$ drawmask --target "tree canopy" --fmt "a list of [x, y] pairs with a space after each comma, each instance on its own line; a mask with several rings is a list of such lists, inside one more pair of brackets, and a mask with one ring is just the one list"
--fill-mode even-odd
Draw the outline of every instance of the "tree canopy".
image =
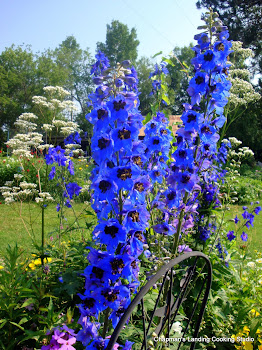
[[254, 73], [262, 73], [262, 28], [261, 24], [262, 12], [262, 5], [261, 0], [198, 0], [196, 4], [198, 8], [207, 8], [211, 7], [214, 11], [218, 12], [220, 18], [229, 29], [230, 39], [243, 42], [243, 46], [252, 48], [255, 54], [254, 61]]
[[130, 60], [133, 62], [135, 61], [138, 55], [137, 49], [139, 44], [135, 27], [129, 30], [128, 26], [116, 20], [113, 20], [110, 25], [108, 23], [107, 26], [106, 39], [105, 43], [97, 42], [97, 50], [103, 52], [109, 59], [111, 64], [114, 65], [118, 62], [125, 60]]

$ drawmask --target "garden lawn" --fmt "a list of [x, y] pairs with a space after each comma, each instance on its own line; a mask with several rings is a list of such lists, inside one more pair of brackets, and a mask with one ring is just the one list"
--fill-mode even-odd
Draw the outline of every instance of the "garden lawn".
[[[18, 211], [15, 212], [10, 205], [0, 204], [0, 255], [4, 254], [9, 243], [12, 247], [17, 243], [19, 247], [23, 248], [29, 255], [34, 249], [32, 240], [26, 230], [19, 216]], [[66, 233], [62, 236], [62, 240], [67, 241], [76, 238], [81, 240], [82, 233], [85, 239], [90, 239], [90, 231], [86, 227], [86, 222], [89, 223], [95, 218], [84, 211], [84, 209], [92, 211], [91, 207], [81, 203], [74, 203], [74, 209], [76, 214], [79, 219], [79, 223], [81, 230], [77, 229], [77, 224], [75, 223], [75, 217], [72, 209], [67, 209], [65, 213], [66, 221], [64, 221], [64, 229], [69, 226], [76, 229]], [[255, 219], [254, 227], [249, 230], [245, 230], [249, 237], [247, 242], [243, 242], [240, 237], [243, 230], [240, 230], [237, 235], [237, 247], [242, 248], [247, 247], [250, 251], [261, 250], [262, 244], [262, 216], [260, 213]], [[45, 231], [46, 243], [51, 243], [53, 237], [55, 241], [58, 232], [59, 224], [59, 219], [55, 204], [50, 204], [45, 210]], [[32, 222], [33, 222], [32, 227], [35, 233], [36, 243], [41, 244], [41, 209], [34, 203], [23, 203], [22, 212], [23, 218], [26, 218], [25, 222], [28, 222], [29, 214], [29, 207], [31, 208]], [[241, 205], [234, 205], [226, 214], [226, 220], [233, 218], [237, 215], [240, 217], [243, 211]], [[227, 230], [235, 230], [235, 224], [232, 222], [228, 222]]]
[[[241, 249], [245, 249], [249, 250], [250, 253], [257, 251], [258, 251], [262, 252], [262, 212], [260, 212], [259, 215], [255, 215], [254, 226], [255, 227], [251, 227], [248, 231], [247, 227], [243, 227], [242, 229], [237, 232], [236, 239], [237, 247]], [[228, 220], [233, 218], [237, 215], [240, 219], [241, 218], [243, 217], [241, 216], [243, 212], [242, 205], [233, 205], [235, 206], [231, 206], [231, 210], [226, 213], [226, 219]], [[236, 224], [233, 222], [229, 222], [227, 227], [228, 231], [230, 230], [234, 230], [234, 232], [236, 228]], [[240, 237], [243, 231], [247, 233], [248, 235], [248, 240], [245, 242], [242, 241]]]
[[[18, 204], [15, 204], [16, 211], [12, 210], [13, 205], [6, 205], [2, 203], [0, 206], [0, 255], [4, 254], [8, 245], [14, 246], [17, 242], [18, 247], [22, 248], [29, 254], [35, 250], [33, 245], [32, 240], [27, 232], [19, 215]], [[91, 222], [95, 218], [87, 214], [84, 209], [88, 210], [92, 210], [89, 206], [82, 203], [74, 203], [74, 210], [78, 218], [79, 216], [79, 224], [82, 230], [76, 229], [66, 233], [62, 236], [61, 240], [67, 241], [76, 238], [81, 239], [82, 235], [86, 239], [90, 238], [89, 230], [86, 227], [86, 222]], [[41, 245], [41, 210], [37, 204], [33, 203], [23, 203], [22, 210], [22, 215], [28, 227], [30, 228], [29, 221], [29, 207], [31, 210], [32, 226], [35, 236], [36, 243]], [[45, 233], [46, 243], [51, 243], [53, 239], [56, 240], [59, 226], [59, 219], [55, 204], [49, 204], [45, 211]], [[78, 226], [75, 222], [75, 216], [72, 209], [68, 208], [65, 212], [66, 221], [64, 221], [63, 229], [68, 227], [77, 228]]]

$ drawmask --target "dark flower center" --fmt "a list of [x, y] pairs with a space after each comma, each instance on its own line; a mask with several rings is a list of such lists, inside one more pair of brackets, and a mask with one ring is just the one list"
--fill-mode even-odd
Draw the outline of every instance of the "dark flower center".
[[105, 298], [106, 300], [110, 302], [114, 302], [117, 298], [117, 296], [118, 292], [116, 291], [111, 293], [107, 292], [101, 292], [101, 293]]
[[193, 114], [189, 114], [187, 120], [188, 124], [189, 123], [196, 120], [196, 115]]
[[109, 181], [103, 180], [101, 182], [100, 180], [99, 187], [99, 188], [103, 194], [104, 193], [107, 192], [111, 187], [111, 183]]
[[99, 120], [102, 119], [103, 116], [107, 117], [108, 115], [108, 114], [107, 110], [103, 109], [99, 109], [98, 111], [97, 109], [97, 115]]
[[122, 140], [124, 140], [125, 138], [125, 140], [130, 138], [131, 134], [131, 131], [126, 129], [121, 129], [123, 130], [119, 130], [118, 133], [118, 138]]
[[153, 145], [158, 145], [159, 143], [159, 139], [154, 139], [153, 141]]
[[164, 158], [162, 156], [161, 158], [160, 156], [159, 161], [163, 163], [164, 162]]
[[104, 271], [100, 268], [98, 267], [93, 267], [92, 269], [92, 273], [94, 273], [96, 277], [96, 278], [101, 279], [103, 278]]
[[201, 128], [201, 133], [211, 133], [210, 128], [207, 126], [205, 126]]
[[114, 168], [115, 165], [113, 161], [108, 161], [107, 163], [107, 167], [111, 169]]
[[136, 231], [134, 235], [138, 240], [143, 241], [142, 231]]
[[183, 137], [182, 136], [178, 136], [177, 139], [177, 144], [181, 143], [183, 141]]
[[132, 159], [134, 163], [135, 164], [139, 166], [142, 166], [143, 164], [143, 163], [140, 156], [134, 156]]
[[96, 349], [99, 350], [103, 350], [104, 348], [105, 344], [102, 340], [102, 343], [100, 340], [98, 344], [98, 341], [95, 345]]
[[181, 182], [185, 184], [186, 182], [187, 184], [190, 179], [190, 175], [186, 174], [184, 174], [183, 173]]
[[135, 182], [134, 189], [141, 193], [142, 192], [144, 191], [144, 184], [139, 182], [137, 182], [136, 184]]
[[114, 258], [110, 263], [112, 270], [113, 274], [119, 273], [118, 272], [119, 269], [123, 269], [125, 266], [125, 265], [122, 259], [120, 258]]
[[160, 131], [161, 135], [167, 135], [167, 130], [165, 129], [161, 129]]
[[156, 124], [152, 122], [150, 126], [152, 130], [153, 129], [156, 127]]
[[124, 181], [128, 178], [131, 178], [132, 177], [132, 173], [130, 168], [126, 168], [122, 169], [118, 169], [117, 173], [117, 177]]
[[213, 92], [216, 90], [216, 84], [211, 86], [210, 87], [210, 91]]
[[224, 51], [225, 47], [223, 43], [221, 43], [217, 45], [217, 50], [220, 51]]
[[116, 315], [119, 317], [121, 317], [124, 312], [125, 312], [125, 309], [122, 307], [121, 307], [116, 311]]
[[186, 158], [187, 154], [188, 153], [184, 150], [180, 150], [179, 153], [179, 157], [182, 158]]
[[212, 61], [212, 60], [214, 56], [214, 54], [209, 52], [204, 55], [204, 60], [208, 62]]
[[108, 234], [113, 238], [115, 238], [117, 233], [118, 233], [119, 229], [118, 227], [114, 226], [105, 226], [104, 232], [106, 233], [104, 234]]
[[205, 143], [204, 148], [207, 152], [210, 148], [210, 145], [206, 144]]
[[196, 84], [199, 85], [203, 83], [204, 81], [204, 77], [200, 76], [198, 76], [195, 80]]
[[102, 137], [102, 139], [101, 137], [98, 141], [98, 146], [101, 150], [106, 148], [110, 143], [110, 140], [108, 139], [106, 139]]
[[158, 171], [154, 171], [154, 175], [157, 177], [160, 176], [160, 172]]
[[132, 268], [135, 269], [137, 268], [137, 265], [135, 259], [131, 264]]
[[113, 104], [114, 104], [114, 108], [116, 111], [120, 111], [120, 109], [124, 109], [124, 108], [126, 104], [126, 102], [124, 101], [114, 101]]
[[95, 304], [95, 299], [91, 298], [87, 298], [84, 300], [84, 304], [87, 308], [91, 309]]
[[176, 193], [174, 191], [170, 192], [167, 196], [168, 200], [170, 200], [170, 201], [174, 199], [176, 197]]
[[131, 211], [131, 213], [130, 211], [128, 215], [132, 220], [133, 222], [137, 222], [141, 221], [139, 219], [139, 213], [136, 211]]
[[173, 171], [175, 171], [179, 168], [175, 165], [172, 165], [171, 170]]

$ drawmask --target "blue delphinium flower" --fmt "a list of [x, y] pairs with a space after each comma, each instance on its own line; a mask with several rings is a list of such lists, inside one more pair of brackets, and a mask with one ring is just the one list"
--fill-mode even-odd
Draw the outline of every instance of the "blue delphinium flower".
[[[94, 192], [92, 196], [92, 206], [97, 215], [98, 222], [93, 231], [93, 237], [101, 249], [97, 251], [89, 247], [90, 251], [88, 255], [89, 264], [84, 271], [86, 292], [80, 296], [82, 302], [78, 305], [82, 316], [80, 323], [84, 329], [79, 333], [79, 338], [87, 349], [95, 349], [99, 346], [103, 347], [106, 343], [97, 330], [99, 323], [94, 330], [89, 321], [83, 322], [84, 317], [96, 317], [105, 310], [110, 310], [105, 317], [112, 319], [113, 325], [115, 327], [124, 310], [131, 303], [131, 296], [137, 289], [139, 285], [138, 279], [139, 265], [138, 256], [142, 254], [145, 241], [143, 233], [148, 226], [148, 214], [145, 202], [146, 191], [150, 190], [150, 181], [143, 167], [148, 162], [148, 157], [143, 155], [145, 147], [138, 139], [139, 130], [142, 126], [142, 116], [138, 109], [139, 101], [137, 94], [137, 75], [135, 69], [130, 67], [130, 61], [125, 61], [118, 65], [116, 70], [109, 68], [107, 58], [101, 52], [97, 56], [98, 61], [94, 65], [92, 70], [96, 76], [94, 83], [100, 85], [90, 97], [94, 109], [85, 117], [94, 125], [94, 133], [91, 146], [93, 157], [96, 165], [91, 174], [92, 183], [91, 188]], [[128, 284], [122, 284], [124, 279]], [[94, 339], [89, 338], [91, 333]], [[112, 85], [112, 75], [114, 80]]]
[[247, 233], [243, 232], [242, 231], [241, 237], [242, 241], [247, 241], [248, 237]]
[[235, 239], [236, 237], [234, 233], [234, 231], [230, 231], [227, 233], [227, 237], [229, 241], [231, 241]]

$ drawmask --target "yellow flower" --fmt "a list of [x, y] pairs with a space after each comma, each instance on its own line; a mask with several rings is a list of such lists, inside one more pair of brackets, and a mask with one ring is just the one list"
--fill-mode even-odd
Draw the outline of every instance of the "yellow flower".
[[[248, 335], [250, 331], [250, 329], [246, 326], [244, 326], [243, 329], [243, 333], [246, 333]], [[252, 311], [252, 310], [251, 309], [251, 311]]]
[[253, 308], [250, 312], [250, 314], [252, 317], [256, 317], [260, 315], [261, 314], [254, 309]]
[[86, 166], [87, 167], [88, 167], [87, 163]]
[[253, 347], [252, 342], [248, 341], [249, 342], [243, 341], [244, 349], [247, 350], [253, 350]]
[[29, 266], [32, 270], [35, 270], [35, 264], [33, 263], [29, 263], [28, 267]]
[[82, 167], [79, 167], [79, 170], [82, 170]]
[[32, 257], [36, 257], [38, 255], [34, 254], [31, 254]]
[[0, 266], [0, 270], [4, 269], [4, 268], [1, 264]]
[[34, 259], [34, 264], [37, 265], [41, 265], [41, 259], [39, 258], [35, 260]]
[[49, 258], [44, 258], [44, 263], [51, 262], [52, 260], [52, 258], [48, 257]]
[[262, 350], [262, 345], [259, 345], [258, 348], [258, 350]]

